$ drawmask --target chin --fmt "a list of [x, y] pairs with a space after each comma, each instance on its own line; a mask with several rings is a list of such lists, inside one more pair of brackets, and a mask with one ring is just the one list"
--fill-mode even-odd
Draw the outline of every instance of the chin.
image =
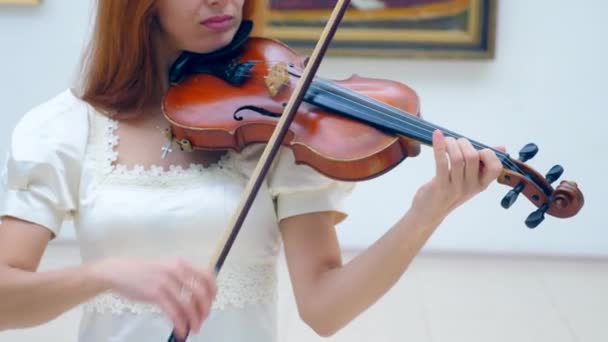
[[231, 43], [237, 30], [233, 29], [228, 31], [208, 37], [202, 41], [199, 41], [195, 43], [190, 45], [189, 51], [202, 54], [209, 53], [216, 51], [226, 46]]

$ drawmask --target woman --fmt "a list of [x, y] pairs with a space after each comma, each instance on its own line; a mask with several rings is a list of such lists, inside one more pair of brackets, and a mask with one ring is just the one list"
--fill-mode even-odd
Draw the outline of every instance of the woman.
[[[436, 131], [434, 140], [437, 174], [417, 192], [409, 210], [380, 240], [347, 264], [342, 264], [334, 226], [346, 217], [340, 201], [352, 191], [352, 184], [333, 181], [302, 165], [295, 165], [291, 151], [282, 150], [255, 202], [228, 259], [216, 280], [207, 265], [262, 151], [260, 146], [252, 146], [241, 153], [227, 152], [168, 153], [163, 159], [160, 152], [165, 143], [161, 131], [168, 126], [160, 107], [169, 68], [182, 51], [210, 52], [229, 44], [243, 17], [252, 17], [256, 3], [242, 0], [99, 0], [95, 32], [79, 92], [68, 90], [29, 111], [15, 128], [3, 177], [6, 192], [1, 206], [0, 245], [0, 328], [9, 329], [40, 325], [83, 303], [84, 313], [79, 332], [79, 341], [165, 341], [174, 327], [179, 338], [191, 331], [189, 341], [276, 341], [276, 286], [275, 262], [280, 246], [284, 248], [300, 317], [320, 335], [327, 336], [337, 332], [388, 291], [447, 214], [489, 185], [501, 171], [501, 164], [490, 150], [476, 152], [468, 141], [448, 139]], [[35, 272], [47, 243], [59, 233], [62, 222], [70, 217], [74, 222], [84, 262], [79, 266], [47, 272]], [[480, 172], [480, 160], [486, 165]]]

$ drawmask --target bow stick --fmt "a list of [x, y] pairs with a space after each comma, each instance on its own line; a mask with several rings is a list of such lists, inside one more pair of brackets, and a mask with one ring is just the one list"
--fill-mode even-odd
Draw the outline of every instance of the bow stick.
[[[339, 0], [332, 12], [331, 16], [323, 31], [319, 41], [316, 45], [295, 88], [271, 137], [262, 154], [241, 198], [239, 206], [231, 221], [232, 228], [228, 230], [219, 243], [215, 254], [211, 261], [214, 265], [214, 274], [218, 275], [239, 232], [263, 181], [267, 174], [277, 153], [301, 102], [309, 87], [318, 69], [328, 47], [350, 3], [350, 0]], [[185, 342], [176, 337], [174, 330], [167, 342]]]

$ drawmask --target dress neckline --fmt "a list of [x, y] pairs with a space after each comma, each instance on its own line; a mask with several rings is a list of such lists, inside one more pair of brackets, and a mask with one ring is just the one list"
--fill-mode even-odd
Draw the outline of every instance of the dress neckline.
[[204, 177], [216, 178], [221, 175], [239, 176], [235, 151], [229, 150], [217, 160], [206, 165], [199, 163], [193, 162], [186, 166], [172, 164], [167, 166], [154, 165], [146, 166], [139, 164], [135, 164], [131, 167], [117, 162], [119, 154], [116, 149], [119, 142], [119, 136], [115, 133], [120, 122], [92, 108], [94, 120], [94, 129], [92, 141], [92, 146], [95, 152], [97, 164], [96, 168], [101, 175], [104, 183], [117, 184], [123, 186], [187, 186], [195, 185]]

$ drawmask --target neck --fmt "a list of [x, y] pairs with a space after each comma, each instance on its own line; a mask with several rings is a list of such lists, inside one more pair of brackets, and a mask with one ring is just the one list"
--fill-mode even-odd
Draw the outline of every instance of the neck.
[[156, 43], [157, 49], [156, 48], [157, 54], [158, 68], [157, 73], [162, 76], [159, 77], [159, 82], [161, 82], [161, 88], [163, 95], [169, 88], [169, 84], [168, 77], [172, 64], [174, 63], [181, 53], [181, 51], [173, 44], [161, 33], [157, 35]]

